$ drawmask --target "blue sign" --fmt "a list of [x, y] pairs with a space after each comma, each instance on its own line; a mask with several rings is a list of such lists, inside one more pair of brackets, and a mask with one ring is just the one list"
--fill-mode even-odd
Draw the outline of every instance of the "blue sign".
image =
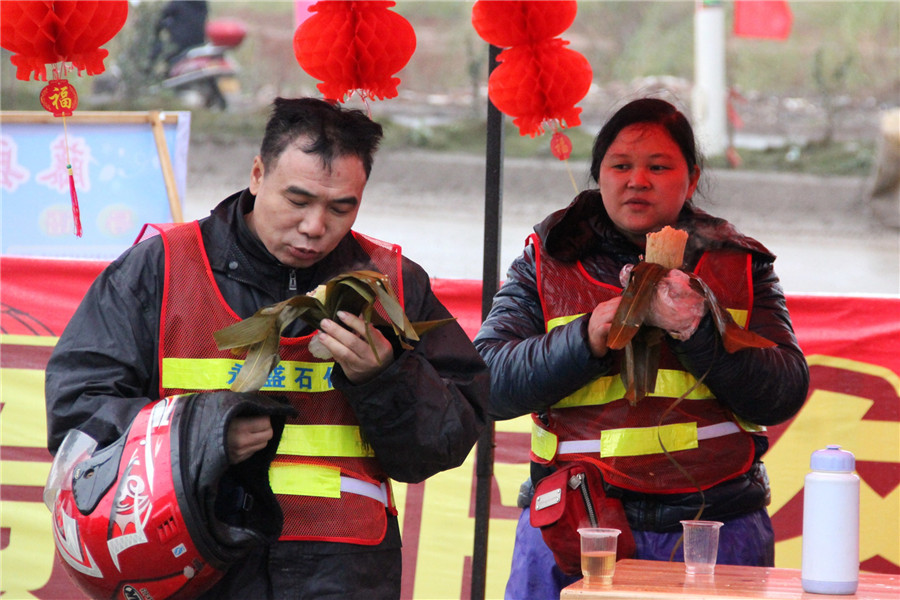
[[[115, 115], [128, 113], [110, 113], [110, 122], [94, 119], [79, 122], [77, 113], [64, 125], [62, 119], [47, 120], [3, 119], [0, 131], [0, 193], [2, 197], [2, 236], [0, 246], [4, 255], [112, 260], [131, 246], [145, 222], [163, 223], [174, 221], [161, 159], [150, 119], [115, 119]], [[162, 121], [162, 129], [169, 155], [172, 176], [182, 203], [186, 186], [187, 156], [190, 127], [190, 112], [176, 112], [177, 119], [167, 118]], [[67, 165], [71, 165], [83, 233], [76, 237]]]

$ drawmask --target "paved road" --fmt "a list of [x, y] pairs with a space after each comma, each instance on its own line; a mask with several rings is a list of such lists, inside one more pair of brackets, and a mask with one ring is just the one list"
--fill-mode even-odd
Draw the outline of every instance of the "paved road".
[[[788, 293], [863, 294], [900, 294], [900, 232], [881, 225], [872, 215], [865, 200], [866, 180], [862, 178], [726, 171], [707, 172], [706, 199], [697, 203], [712, 214], [729, 219], [743, 232], [760, 240], [778, 256], [776, 268]], [[481, 279], [484, 259], [484, 160], [477, 156], [405, 151], [379, 154], [356, 227], [360, 231], [402, 244], [405, 254], [423, 265], [433, 277]], [[499, 260], [501, 279], [509, 263], [519, 254], [532, 226], [553, 210], [564, 207], [575, 194], [575, 186], [586, 187], [588, 164], [577, 162], [567, 164], [552, 160], [507, 159], [504, 163], [501, 248]], [[185, 218], [204, 216], [217, 200], [246, 184], [255, 148], [236, 146], [209, 148], [195, 145], [191, 148]]]

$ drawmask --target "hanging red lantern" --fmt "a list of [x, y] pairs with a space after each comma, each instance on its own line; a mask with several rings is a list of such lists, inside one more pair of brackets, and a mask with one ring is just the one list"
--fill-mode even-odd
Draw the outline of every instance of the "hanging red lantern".
[[500, 64], [493, 70], [488, 83], [489, 97], [498, 110], [512, 117], [521, 134], [533, 137], [543, 133], [547, 124], [555, 133], [550, 148], [559, 159], [565, 160], [571, 151], [571, 142], [558, 129], [580, 125], [580, 109], [574, 105], [586, 95], [591, 85], [593, 73], [589, 63], [580, 53], [565, 47], [569, 42], [557, 37], [573, 23], [577, 10], [576, 0], [478, 0], [473, 7], [473, 25], [480, 37], [493, 45], [506, 48], [496, 57]]
[[407, 64], [416, 49], [416, 34], [407, 19], [388, 9], [396, 3], [390, 0], [321, 0], [308, 9], [315, 14], [307, 18], [296, 30], [293, 42], [296, 59], [305, 72], [323, 82], [316, 85], [325, 97], [341, 101], [357, 92], [363, 98], [389, 99], [398, 96], [397, 87], [401, 80], [393, 75]]
[[537, 42], [559, 36], [573, 24], [577, 11], [577, 0], [556, 0], [492, 1], [477, 1], [473, 7], [472, 23], [479, 36], [490, 44], [503, 48]]
[[69, 63], [80, 72], [85, 70], [89, 76], [101, 73], [106, 69], [102, 61], [108, 56], [108, 51], [99, 47], [111, 39], [123, 26], [127, 18], [128, 0], [58, 0], [54, 1], [4, 0], [0, 3], [0, 46], [12, 52], [11, 62], [17, 67], [16, 77], [21, 80], [29, 80], [32, 74], [39, 80], [47, 81], [46, 64]]
[[[72, 115], [77, 105], [78, 96], [74, 86], [64, 78], [70, 68], [92, 75], [101, 74], [105, 69], [103, 62], [109, 52], [99, 47], [114, 37], [127, 21], [128, 0], [3, 0], [0, 4], [0, 46], [12, 52], [11, 61], [17, 68], [16, 79], [27, 81], [34, 75], [36, 80], [47, 81], [47, 64], [52, 66], [53, 78], [41, 92], [40, 98], [41, 106], [57, 117], [62, 117], [65, 132], [65, 117]], [[76, 236], [81, 237], [82, 229], [72, 166], [68, 158], [68, 142], [66, 139], [67, 168], [73, 217]]]
[[553, 121], [560, 127], [574, 127], [580, 125], [580, 109], [574, 105], [588, 92], [592, 78], [592, 71], [588, 62], [581, 54], [564, 47], [568, 42], [555, 38], [541, 43], [514, 47], [504, 51], [497, 57], [500, 64], [489, 77], [488, 92], [492, 102], [501, 112], [514, 117], [513, 123], [518, 126], [521, 134], [533, 137], [544, 132], [544, 122]]

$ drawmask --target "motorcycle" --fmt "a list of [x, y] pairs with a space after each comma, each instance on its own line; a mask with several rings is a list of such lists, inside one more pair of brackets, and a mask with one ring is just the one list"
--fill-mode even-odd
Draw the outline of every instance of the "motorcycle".
[[190, 107], [201, 107], [213, 110], [227, 110], [230, 101], [240, 90], [238, 75], [240, 68], [232, 53], [244, 40], [247, 31], [244, 24], [235, 20], [222, 19], [209, 21], [197, 37], [203, 37], [203, 43], [180, 49], [165, 58], [159, 51], [154, 51], [140, 73], [141, 78], [136, 87], [133, 74], [127, 82], [126, 75], [117, 64], [112, 64], [105, 72], [94, 78], [92, 102], [96, 104], [108, 103], [141, 92], [141, 88], [152, 94], [165, 90], [173, 91], [183, 103]]
[[239, 66], [230, 53], [241, 44], [246, 34], [246, 29], [241, 22], [230, 20], [213, 20], [206, 25], [206, 36], [209, 41], [203, 45], [187, 49], [172, 61], [165, 78], [160, 84], [162, 88], [172, 90], [189, 103], [198, 102], [204, 107], [210, 109], [226, 110], [228, 106], [227, 96], [239, 90], [237, 77]]

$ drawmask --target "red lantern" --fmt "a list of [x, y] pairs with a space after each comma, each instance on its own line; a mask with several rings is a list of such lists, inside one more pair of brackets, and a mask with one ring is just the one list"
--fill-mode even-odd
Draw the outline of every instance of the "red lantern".
[[413, 28], [405, 18], [388, 9], [396, 3], [389, 0], [321, 0], [309, 8], [310, 12], [317, 13], [305, 20], [296, 30], [293, 43], [296, 58], [303, 70], [313, 77], [322, 81], [317, 87], [325, 97], [341, 101], [356, 92], [364, 99], [371, 97], [381, 99], [396, 97], [400, 79], [392, 76], [407, 64], [415, 50], [416, 40]]
[[541, 43], [514, 47], [504, 51], [497, 57], [501, 64], [496, 68], [489, 79], [488, 92], [492, 102], [501, 112], [514, 117], [513, 123], [518, 126], [521, 134], [533, 137], [544, 132], [544, 122], [555, 121], [561, 127], [572, 127], [580, 125], [580, 109], [574, 105], [586, 94], [591, 84], [592, 72], [589, 63], [582, 55], [565, 47], [569, 42], [555, 38]]
[[577, 2], [573, 0], [555, 0], [493, 1], [477, 1], [474, 6], [472, 19], [473, 25], [480, 37], [489, 43], [502, 48], [537, 42], [559, 36], [573, 24], [577, 10]]
[[555, 132], [551, 139], [551, 152], [560, 160], [566, 160], [570, 157], [573, 147], [570, 139], [564, 134], [560, 132]]
[[56, 117], [67, 116], [71, 116], [77, 107], [78, 97], [75, 88], [66, 79], [53, 79], [41, 90], [40, 100], [41, 106]]
[[54, 1], [4, 0], [0, 3], [0, 46], [14, 53], [10, 60], [17, 68], [16, 78], [27, 81], [34, 74], [36, 79], [47, 81], [45, 64], [70, 63], [73, 67], [90, 75], [102, 73], [105, 69], [103, 61], [108, 55], [108, 51], [98, 47], [110, 40], [123, 26], [127, 18], [128, 0], [58, 0]]
[[[508, 48], [498, 55], [499, 66], [490, 75], [488, 89], [489, 97], [498, 110], [512, 117], [521, 134], [533, 137], [543, 133], [545, 124], [549, 123], [553, 129], [580, 125], [580, 109], [574, 105], [588, 93], [592, 79], [592, 70], [587, 60], [579, 53], [567, 48], [568, 42], [557, 37], [574, 22], [577, 6], [575, 0], [508, 0], [502, 1], [478, 0], [473, 7], [473, 25], [480, 36], [489, 43]], [[550, 145], [554, 148], [562, 148], [556, 136], [557, 143]]]

